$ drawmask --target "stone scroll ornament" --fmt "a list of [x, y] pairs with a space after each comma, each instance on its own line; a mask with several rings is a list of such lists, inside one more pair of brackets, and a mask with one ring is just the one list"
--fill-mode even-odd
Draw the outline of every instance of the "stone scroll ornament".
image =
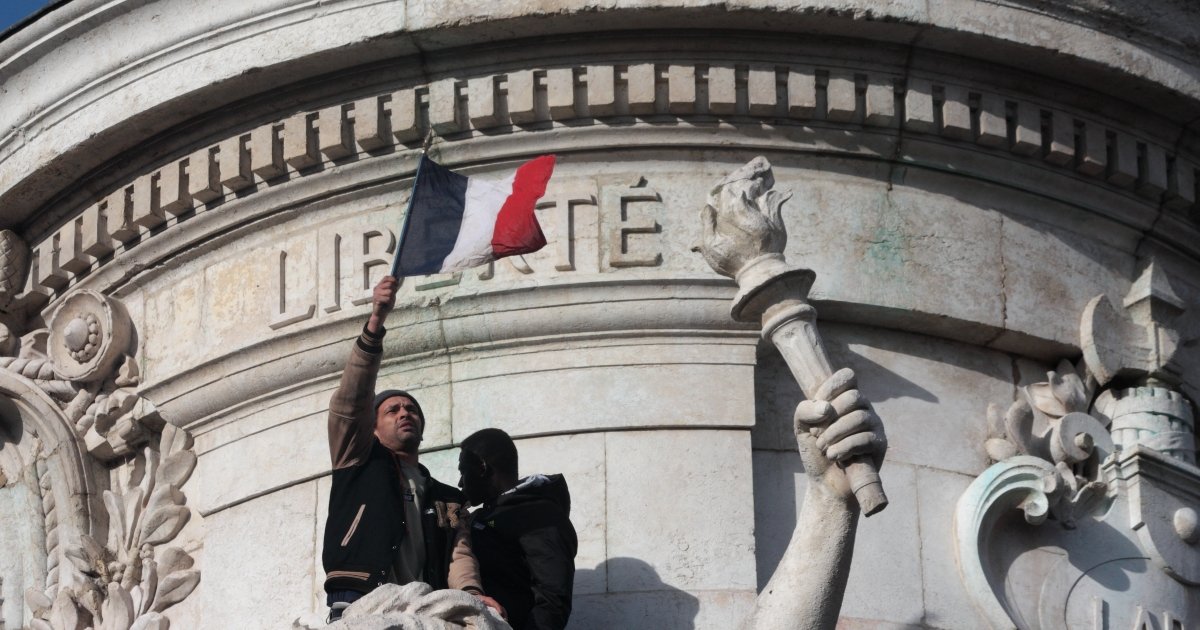
[[[734, 320], [761, 323], [763, 336], [777, 347], [807, 398], [796, 410], [795, 429], [799, 451], [810, 481], [796, 529], [785, 553], [742, 628], [751, 629], [830, 629], [836, 625], [847, 580], [858, 514], [872, 515], [885, 508], [888, 502], [877, 471], [887, 444], [877, 416], [858, 392], [853, 370], [833, 370], [817, 330], [815, 309], [805, 300], [816, 275], [813, 271], [788, 264], [782, 253], [787, 237], [780, 212], [791, 193], [775, 191], [771, 165], [759, 156], [716, 184], [701, 215], [704, 230], [702, 243], [695, 248], [716, 272], [735, 279], [739, 288], [731, 310]], [[845, 420], [856, 413], [869, 430], [859, 437], [867, 442], [876, 456], [855, 456], [844, 467], [828, 458], [822, 434], [829, 426], [823, 422], [812, 423], [813, 418], [826, 417], [834, 411]], [[823, 407], [830, 410], [824, 414], [808, 412]]]
[[[1106, 295], [1097, 296], [1085, 307], [1080, 326], [1083, 358], [1077, 365], [1063, 359], [1044, 381], [1023, 387], [1004, 413], [995, 404], [989, 408], [986, 453], [995, 462], [976, 479], [961, 496], [954, 516], [959, 570], [979, 612], [991, 628], [1031, 630], [1114, 628], [1161, 628], [1165, 630], [1200, 627], [1200, 470], [1197, 466], [1193, 401], [1200, 359], [1196, 354], [1196, 316], [1173, 291], [1161, 269], [1149, 262], [1118, 307]], [[1016, 592], [1009, 584], [1034, 584], [1031, 593]]]
[[92, 456], [106, 463], [133, 453], [164, 425], [152, 403], [136, 394], [141, 377], [134, 358], [134, 326], [120, 301], [91, 290], [74, 290], [64, 298], [49, 319], [49, 327], [28, 329], [28, 318], [20, 304], [23, 296], [20, 292], [29, 271], [29, 250], [22, 240], [11, 230], [0, 230], [0, 368], [27, 379], [57, 402]]
[[162, 612], [185, 598], [198, 586], [199, 574], [189, 553], [171, 544], [192, 516], [181, 489], [198, 463], [189, 433], [163, 421], [152, 404], [137, 394], [140, 377], [134, 357], [136, 332], [120, 301], [86, 289], [67, 293], [51, 316], [47, 327], [28, 330], [29, 316], [22, 307], [20, 290], [28, 272], [28, 248], [12, 231], [0, 230], [0, 368], [42, 391], [59, 407], [55, 411], [93, 459], [103, 463], [122, 463], [123, 483], [102, 493], [106, 518], [92, 518], [86, 533], [58, 526], [54, 513], [68, 506], [55, 506], [39, 462], [39, 483], [44, 499], [49, 574], [44, 588], [27, 588], [24, 601], [32, 615], [29, 627], [35, 630], [165, 630], [170, 624]]

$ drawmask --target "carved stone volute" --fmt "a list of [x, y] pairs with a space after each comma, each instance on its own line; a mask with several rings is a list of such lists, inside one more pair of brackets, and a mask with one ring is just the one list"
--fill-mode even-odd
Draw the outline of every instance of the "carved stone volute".
[[[1081, 323], [1083, 359], [1077, 367], [1063, 360], [1044, 382], [1025, 387], [1004, 415], [993, 405], [989, 410], [989, 436], [985, 449], [995, 463], [973, 482], [959, 502], [955, 518], [960, 569], [978, 608], [993, 627], [1043, 629], [1066, 627], [1143, 627], [1148, 614], [1160, 618], [1163, 627], [1191, 627], [1200, 622], [1190, 604], [1200, 598], [1200, 472], [1196, 465], [1195, 408], [1184, 392], [1196, 389], [1189, 371], [1191, 344], [1186, 308], [1159, 267], [1149, 261], [1118, 309], [1107, 296], [1098, 296], [1085, 307]], [[1012, 596], [1002, 585], [1022, 565], [1044, 579], [1039, 601]], [[1022, 509], [1033, 530], [1005, 527], [1015, 506]], [[1045, 560], [1046, 554], [1062, 556], [1056, 563]]]

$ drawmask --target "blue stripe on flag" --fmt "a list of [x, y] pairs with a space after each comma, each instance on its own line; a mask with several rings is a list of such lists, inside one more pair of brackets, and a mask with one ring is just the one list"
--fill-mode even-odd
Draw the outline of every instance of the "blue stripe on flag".
[[414, 188], [412, 205], [400, 246], [398, 276], [411, 276], [439, 273], [445, 259], [453, 249], [460, 230], [465, 204], [465, 195], [468, 177], [453, 172], [426, 157]]

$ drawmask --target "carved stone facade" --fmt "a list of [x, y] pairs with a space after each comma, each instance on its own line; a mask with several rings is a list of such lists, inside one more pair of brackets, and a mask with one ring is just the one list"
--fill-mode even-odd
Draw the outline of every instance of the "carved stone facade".
[[792, 418], [802, 395], [783, 345], [760, 338], [761, 314], [729, 317], [738, 288], [691, 250], [706, 234], [700, 212], [713, 185], [759, 154], [770, 161], [787, 239], [760, 245], [815, 273], [806, 298], [817, 309], [828, 366], [850, 367], [887, 428], [889, 451], [880, 473], [891, 507], [861, 522], [840, 616], [846, 626], [1073, 628], [1198, 626], [1196, 415], [1200, 297], [1200, 137], [1200, 14], [1187, 3], [1027, 1], [966, 2], [614, 0], [606, 3], [331, 0], [223, 0], [202, 13], [185, 0], [71, 0], [0, 38], [0, 462], [0, 628], [52, 627], [283, 627], [324, 616], [320, 543], [329, 484], [323, 413], [375, 281], [387, 268], [423, 140], [437, 161], [472, 176], [491, 177], [536, 154], [557, 153], [558, 167], [537, 213], [550, 243], [542, 252], [466, 272], [405, 280], [389, 326], [381, 384], [413, 390], [429, 415], [422, 459], [443, 481], [455, 481], [456, 443], [477, 429], [499, 425], [517, 438], [524, 472], [564, 472], [571, 485], [579, 549], [572, 628], [732, 628], [745, 619], [787, 550], [807, 493]]
[[[1195, 390], [1195, 381], [1186, 379], [1196, 361], [1194, 342], [1179, 325], [1188, 323], [1186, 307], [1153, 261], [1145, 267], [1118, 309], [1105, 294], [1090, 301], [1082, 314], [1080, 346], [1085, 350], [1078, 370], [1064, 359], [1046, 381], [1027, 386], [1002, 419], [996, 406], [990, 407], [988, 453], [997, 463], [985, 471], [960, 499], [956, 515], [959, 561], [978, 608], [994, 627], [1048, 628], [1133, 627], [1184, 628], [1194, 624], [1200, 609], [1200, 556], [1197, 503], [1200, 498], [1200, 468], [1196, 467], [1194, 405], [1181, 389]], [[1013, 518], [1017, 510], [1024, 513], [1024, 524]]]

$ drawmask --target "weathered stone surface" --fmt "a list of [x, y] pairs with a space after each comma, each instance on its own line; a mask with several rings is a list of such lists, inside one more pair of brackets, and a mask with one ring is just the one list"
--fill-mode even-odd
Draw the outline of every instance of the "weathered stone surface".
[[[635, 346], [622, 342], [537, 350], [538, 364], [534, 365], [525, 357], [504, 352], [489, 359], [487, 355], [455, 365], [459, 381], [454, 390], [454, 436], [457, 441], [485, 426], [501, 426], [515, 436], [564, 431], [688, 425], [747, 426], [751, 423], [749, 382], [738, 376], [750, 369], [752, 346], [716, 340], [712, 347], [697, 345], [682, 346], [648, 339]], [[593, 400], [624, 400], [628, 406], [620, 416], [582, 411], [578, 405], [581, 394]], [[726, 382], [730, 385], [705, 397], [696, 389], [706, 382]], [[650, 349], [659, 357], [654, 365], [643, 364], [642, 359]], [[671, 367], [664, 369], [658, 362], [674, 354]], [[529, 392], [519, 399], [505, 393], [517, 390]], [[700, 362], [700, 357], [716, 357], [713, 361]]]
[[[607, 505], [607, 546], [609, 558], [634, 558], [641, 562], [611, 563], [607, 570], [608, 593], [666, 590], [670, 587], [688, 590], [726, 590], [733, 594], [754, 589], [753, 533], [734, 524], [752, 516], [752, 481], [748, 459], [748, 436], [738, 431], [677, 430], [609, 434], [606, 439]], [[679, 486], [674, 499], [679, 505], [704, 504], [708, 518], [681, 518], [677, 512], [660, 510], [663, 497], [653, 480], [688, 479], [687, 485]]]
[[[199, 465], [204, 481], [196, 496], [196, 506], [203, 514], [261, 493], [285, 487], [296, 480], [316, 476], [329, 469], [328, 447], [325, 443], [326, 423], [324, 414], [313, 414], [297, 418], [241, 438], [222, 443], [221, 447], [202, 454]], [[257, 473], [252, 475], [246, 474], [246, 465], [252, 462]]]
[[[983, 451], [974, 445], [967, 446], [963, 436], [983, 436], [985, 428], [978, 411], [978, 396], [987, 391], [999, 399], [1012, 396], [1011, 358], [1000, 353], [914, 335], [885, 333], [869, 328], [822, 323], [822, 334], [834, 362], [853, 368], [858, 375], [861, 389], [887, 423], [889, 439], [888, 461], [941, 468], [974, 475], [987, 465]], [[791, 430], [791, 409], [802, 399], [801, 393], [790, 380], [780, 359], [773, 351], [764, 351], [756, 371], [757, 421], [753, 433], [755, 447], [791, 452], [796, 446]]]
[[[288, 627], [300, 612], [310, 610], [313, 573], [312, 557], [315, 552], [313, 525], [318, 509], [315, 483], [309, 481], [206, 516], [206, 528], [204, 579], [197, 595], [203, 602], [203, 627], [236, 627], [248, 624], [260, 627]], [[248, 588], [248, 585], [270, 585], [270, 588]]]
[[[660, 589], [642, 593], [616, 593], [583, 595], [576, 598], [573, 613], [568, 628], [572, 630], [579, 629], [619, 627], [652, 627], [667, 630], [685, 630], [693, 628], [735, 628], [746, 616], [753, 604], [753, 592], [733, 593], [690, 592], [665, 586]], [[628, 558], [617, 558], [607, 562], [607, 567], [620, 567], [645, 573], [650, 580], [655, 579], [654, 571], [637, 560]]]
[[[1045, 304], [1072, 305], [1062, 310], [1081, 313], [1089, 300], [1101, 293], [1122, 294], [1133, 273], [1134, 259], [1130, 254], [1066, 231], [1024, 220], [1005, 220], [1003, 227], [1006, 321], [1013, 330], [1054, 330], [1055, 338], [1076, 343], [1078, 324], [1074, 319], [1051, 316]], [[1027, 256], [1023, 252], [1042, 251], [1052, 246], [1058, 254], [1058, 262], [1051, 268]]]
[[[918, 467], [887, 460], [879, 472], [885, 481], [890, 503], [888, 509], [868, 519], [861, 520], [856, 533], [854, 555], [841, 613], [842, 617], [882, 620], [906, 620], [910, 623], [917, 623], [925, 613], [922, 590], [928, 587], [924, 580], [913, 580], [912, 576], [921, 574], [923, 557], [918, 481], [920, 471]], [[889, 436], [896, 434], [889, 415]], [[915, 506], [915, 509], [895, 510], [900, 505]], [[878, 562], [885, 557], [887, 562]]]
[[974, 607], [962, 605], [969, 597], [956, 561], [954, 552], [946, 542], [953, 539], [953, 519], [945, 516], [954, 511], [954, 505], [974, 476], [934, 470], [918, 469], [916, 473], [918, 517], [919, 521], [922, 582], [922, 594], [925, 612], [924, 623], [940, 628], [981, 627], [986, 623]]

